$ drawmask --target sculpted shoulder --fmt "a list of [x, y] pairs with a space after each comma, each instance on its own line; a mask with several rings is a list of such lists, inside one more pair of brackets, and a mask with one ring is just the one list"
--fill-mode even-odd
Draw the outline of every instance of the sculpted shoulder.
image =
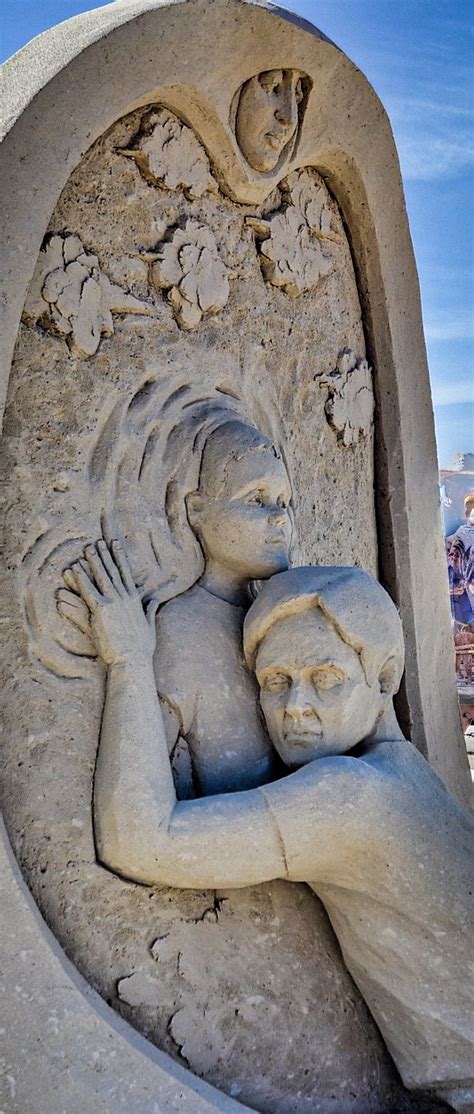
[[376, 775], [386, 792], [403, 788], [404, 792], [416, 794], [419, 800], [423, 800], [427, 795], [442, 799], [446, 807], [458, 808], [454, 799], [448, 792], [443, 782], [414, 745], [406, 740], [383, 740], [359, 749], [359, 761]]
[[387, 838], [396, 841], [400, 853], [412, 854], [415, 846], [418, 860], [426, 861], [426, 868], [436, 860], [445, 862], [448, 873], [454, 862], [461, 863], [461, 845], [465, 852], [464, 865], [471, 861], [474, 854], [474, 817], [464, 809], [448, 790], [436, 773], [415, 747], [407, 741], [387, 742], [372, 745], [359, 761], [372, 778], [372, 821]]
[[156, 622], [162, 637], [166, 637], [176, 632], [184, 630], [188, 626], [201, 618], [205, 608], [205, 602], [202, 598], [204, 594], [197, 584], [192, 588], [165, 603], [158, 611]]
[[354, 885], [359, 873], [362, 886], [366, 856], [370, 855], [372, 864], [393, 857], [393, 847], [401, 855], [417, 846], [421, 857], [424, 848], [434, 849], [449, 840], [449, 828], [460, 833], [461, 827], [467, 839], [472, 839], [473, 822], [447, 791], [444, 785], [417, 750], [406, 741], [387, 741], [360, 748], [352, 754], [318, 759], [273, 785], [265, 787], [264, 794], [277, 820], [285, 848], [290, 878], [297, 880], [338, 879], [339, 884]]
[[355, 861], [362, 862], [372, 839], [377, 836], [377, 825], [372, 816], [380, 814], [379, 804], [382, 800], [379, 774], [357, 758], [345, 755], [315, 760], [279, 781], [261, 790], [277, 822], [285, 850], [289, 879], [296, 881], [312, 881], [325, 876], [328, 871], [340, 871], [341, 863], [354, 867]]

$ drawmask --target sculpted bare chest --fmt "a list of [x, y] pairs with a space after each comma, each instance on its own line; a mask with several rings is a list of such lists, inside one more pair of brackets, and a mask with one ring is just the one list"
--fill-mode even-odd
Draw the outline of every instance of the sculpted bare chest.
[[244, 610], [215, 596], [197, 585], [161, 609], [158, 620], [158, 648], [155, 658], [155, 677], [160, 698], [172, 708], [179, 733], [188, 745], [195, 788], [200, 794], [251, 788], [271, 779], [273, 761], [271, 747], [259, 710], [257, 686], [253, 675], [246, 666], [241, 649]]

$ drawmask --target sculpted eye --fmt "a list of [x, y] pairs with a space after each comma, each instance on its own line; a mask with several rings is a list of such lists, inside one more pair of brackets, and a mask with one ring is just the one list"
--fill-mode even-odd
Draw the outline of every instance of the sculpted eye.
[[246, 498], [246, 502], [252, 505], [262, 506], [264, 503], [264, 496], [262, 491], [253, 491], [248, 494]]
[[312, 681], [315, 687], [319, 690], [328, 690], [338, 686], [344, 683], [345, 677], [341, 670], [330, 667], [318, 669], [312, 676]]
[[278, 73], [277, 75], [265, 74], [260, 75], [259, 82], [264, 91], [268, 93], [272, 93], [274, 92], [278, 93], [281, 87], [281, 75]]
[[290, 680], [285, 674], [274, 674], [264, 678], [261, 688], [271, 693], [278, 693], [287, 691], [290, 685]]

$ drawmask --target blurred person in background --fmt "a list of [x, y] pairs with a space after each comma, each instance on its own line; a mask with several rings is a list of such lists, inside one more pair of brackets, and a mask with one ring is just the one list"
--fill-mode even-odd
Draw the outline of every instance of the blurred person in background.
[[464, 503], [465, 523], [460, 526], [448, 540], [454, 543], [458, 540], [462, 543], [466, 554], [468, 558], [474, 550], [474, 491], [471, 491], [465, 496]]
[[[467, 552], [463, 542], [456, 534], [448, 542], [449, 547], [447, 551], [448, 572], [452, 614], [456, 630], [458, 625], [469, 626], [474, 625], [474, 552]], [[466, 527], [459, 527], [460, 531]]]

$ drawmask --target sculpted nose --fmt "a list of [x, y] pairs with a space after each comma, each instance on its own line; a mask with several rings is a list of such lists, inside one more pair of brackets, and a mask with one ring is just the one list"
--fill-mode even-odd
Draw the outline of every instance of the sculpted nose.
[[292, 116], [291, 107], [289, 104], [278, 108], [275, 113], [275, 117], [278, 123], [287, 128], [292, 124]]
[[289, 693], [286, 709], [286, 714], [292, 718], [297, 719], [314, 714], [312, 697], [312, 693], [306, 683], [294, 682]]
[[271, 525], [278, 526], [282, 526], [286, 525], [288, 515], [286, 508], [280, 507], [276, 505], [270, 509], [268, 516], [268, 520]]
[[286, 128], [296, 125], [297, 115], [297, 107], [296, 100], [292, 93], [292, 91], [288, 90], [285, 96], [282, 97], [274, 114], [277, 121]]

